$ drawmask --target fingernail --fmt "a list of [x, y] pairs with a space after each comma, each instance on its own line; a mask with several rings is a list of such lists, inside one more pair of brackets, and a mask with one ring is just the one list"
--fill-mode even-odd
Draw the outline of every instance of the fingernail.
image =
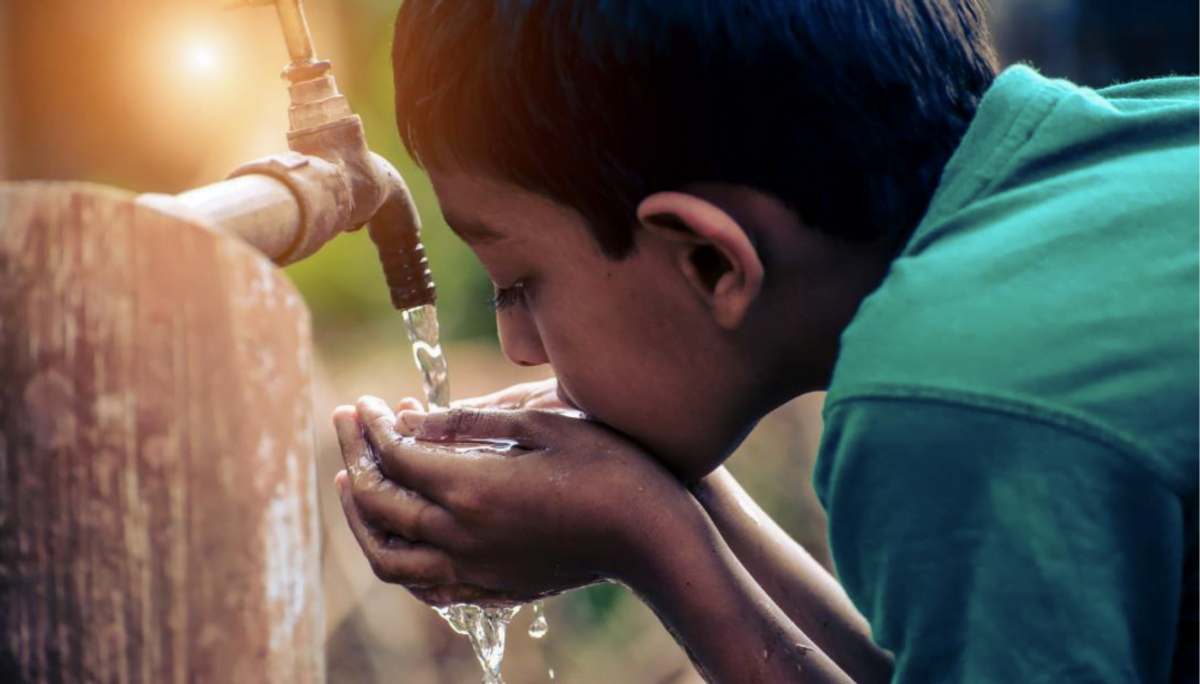
[[418, 435], [422, 434], [425, 417], [425, 413], [412, 410], [405, 410], [400, 412], [399, 417], [399, 421], [406, 433], [413, 435]]

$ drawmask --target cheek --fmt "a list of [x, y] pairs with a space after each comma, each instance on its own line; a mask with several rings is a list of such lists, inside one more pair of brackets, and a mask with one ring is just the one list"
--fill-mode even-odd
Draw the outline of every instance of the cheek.
[[532, 309], [544, 351], [567, 394], [590, 415], [641, 442], [676, 472], [687, 472], [711, 459], [706, 451], [729, 441], [730, 413], [727, 399], [737, 393], [731, 385], [725, 338], [685, 282], [665, 274], [667, 266], [646, 255], [644, 262], [635, 256], [630, 261], [588, 269], [577, 260], [574, 272], [556, 274], [554, 289], [548, 288]]
[[574, 401], [599, 420], [646, 443], [657, 442], [659, 433], [695, 429], [690, 417], [706, 412], [693, 405], [704, 396], [695, 396], [695, 390], [713, 384], [707, 373], [712, 370], [711, 357], [704, 354], [706, 335], [679, 305], [672, 305], [672, 299], [644, 296], [645, 290], [627, 293], [616, 287], [605, 296], [578, 306], [551, 321], [544, 317], [542, 343], [560, 381]]

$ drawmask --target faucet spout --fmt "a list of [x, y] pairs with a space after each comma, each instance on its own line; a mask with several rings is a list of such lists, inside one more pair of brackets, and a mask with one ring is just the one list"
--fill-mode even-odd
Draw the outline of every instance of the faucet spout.
[[400, 311], [435, 303], [436, 291], [420, 237], [420, 219], [410, 192], [404, 180], [389, 162], [375, 153], [370, 154], [383, 195], [382, 201], [368, 224], [368, 232], [378, 251], [393, 306]]

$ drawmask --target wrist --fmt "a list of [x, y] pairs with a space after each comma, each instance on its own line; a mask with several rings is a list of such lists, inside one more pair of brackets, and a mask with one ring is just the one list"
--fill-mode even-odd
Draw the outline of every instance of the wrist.
[[620, 580], [643, 600], [691, 655], [708, 682], [848, 682], [843, 672], [782, 612], [736, 558], [696, 499], [689, 495], [691, 514], [674, 521], [655, 545], [644, 547], [638, 560], [639, 571]]
[[695, 549], [711, 545], [705, 539], [715, 533], [703, 509], [691, 494], [681, 486], [677, 485], [664, 495], [646, 496], [640, 504], [627, 507], [621, 551], [612, 572], [612, 578], [624, 584], [640, 596], [649, 598], [659, 593], [677, 568], [686, 566], [688, 556], [696, 554]]

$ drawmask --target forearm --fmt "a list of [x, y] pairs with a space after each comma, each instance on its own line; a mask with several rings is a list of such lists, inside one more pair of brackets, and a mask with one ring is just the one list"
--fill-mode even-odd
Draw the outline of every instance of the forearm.
[[622, 579], [652, 608], [684, 648], [706, 680], [715, 684], [791, 683], [822, 684], [831, 683], [846, 684], [853, 681], [782, 613], [736, 558], [698, 506], [694, 516], [659, 537], [670, 542], [652, 544], [642, 553], [638, 571]]
[[853, 606], [838, 582], [756, 504], [725, 469], [721, 468], [693, 488], [696, 496], [729, 547], [753, 578], [795, 624], [856, 681], [861, 684], [890, 681], [892, 672], [892, 657], [872, 643], [869, 626]]

